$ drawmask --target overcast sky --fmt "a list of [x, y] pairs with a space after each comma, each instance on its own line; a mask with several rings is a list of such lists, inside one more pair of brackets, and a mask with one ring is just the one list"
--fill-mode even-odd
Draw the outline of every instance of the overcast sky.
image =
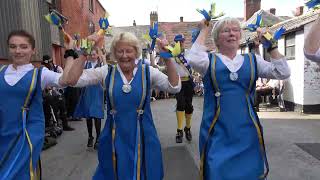
[[[184, 16], [184, 21], [198, 21], [202, 19], [202, 15], [196, 11], [197, 8], [209, 10], [211, 2], [216, 2], [216, 8], [218, 12], [222, 11], [226, 13], [226, 16], [239, 17], [243, 17], [244, 13], [244, 0], [173, 0], [99, 0], [110, 15], [109, 20], [110, 24], [116, 26], [131, 26], [134, 19], [138, 25], [145, 25], [149, 24], [149, 16], [151, 11], [157, 11], [159, 18], [159, 22], [175, 22], [179, 21], [180, 16]], [[276, 8], [276, 15], [292, 16], [292, 11], [295, 11], [295, 8], [303, 5], [304, 0], [262, 0], [261, 4], [261, 8], [265, 10], [272, 8]]]

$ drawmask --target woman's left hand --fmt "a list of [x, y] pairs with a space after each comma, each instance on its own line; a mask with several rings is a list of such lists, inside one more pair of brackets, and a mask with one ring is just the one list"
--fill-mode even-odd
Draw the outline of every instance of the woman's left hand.
[[257, 32], [259, 42], [263, 42], [262, 43], [266, 41], [267, 41], [269, 40], [265, 37], [271, 36], [269, 37], [272, 38], [270, 31], [266, 28], [258, 28], [256, 32]]
[[104, 36], [99, 35], [96, 33], [93, 34], [88, 36], [87, 39], [92, 41], [95, 42], [94, 45], [94, 47], [102, 47], [104, 44]]
[[74, 41], [70, 35], [65, 31], [64, 30], [63, 28], [62, 30], [64, 38], [64, 47], [67, 49], [74, 49], [74, 45], [75, 45]]
[[169, 45], [169, 43], [167, 39], [165, 39], [167, 38], [163, 36], [160, 38], [158, 38], [157, 43], [158, 48], [160, 52], [168, 52], [167, 48], [165, 47]]

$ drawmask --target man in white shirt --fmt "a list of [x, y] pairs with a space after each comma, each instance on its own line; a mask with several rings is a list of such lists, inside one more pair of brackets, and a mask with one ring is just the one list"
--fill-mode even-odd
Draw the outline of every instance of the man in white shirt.
[[[188, 141], [192, 141], [191, 126], [192, 117], [193, 109], [192, 100], [194, 92], [194, 85], [192, 75], [192, 70], [190, 66], [185, 58], [184, 45], [185, 37], [181, 34], [177, 34], [174, 39], [175, 43], [181, 42], [180, 43], [181, 49], [181, 53], [176, 57], [175, 58], [175, 66], [178, 73], [181, 79], [182, 85], [181, 90], [177, 95], [176, 93], [177, 106], [176, 108], [177, 126], [176, 143], [182, 143], [183, 139], [183, 131], [185, 132], [185, 136]], [[185, 122], [186, 121], [184, 129], [182, 129], [183, 127], [183, 122], [185, 118]]]

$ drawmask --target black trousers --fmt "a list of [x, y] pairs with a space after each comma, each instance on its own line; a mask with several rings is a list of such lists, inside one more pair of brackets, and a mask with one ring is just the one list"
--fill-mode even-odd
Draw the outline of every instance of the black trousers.
[[64, 94], [65, 96], [67, 112], [67, 116], [69, 117], [73, 116], [74, 111], [76, 106], [78, 102], [78, 100], [80, 96], [81, 90], [80, 88], [68, 87], [67, 87]]
[[176, 93], [177, 106], [176, 110], [179, 111], [185, 111], [186, 114], [191, 114], [193, 113], [193, 109], [192, 100], [194, 93], [193, 84], [191, 80], [187, 80], [189, 81], [182, 81], [182, 85], [181, 90], [177, 95]]

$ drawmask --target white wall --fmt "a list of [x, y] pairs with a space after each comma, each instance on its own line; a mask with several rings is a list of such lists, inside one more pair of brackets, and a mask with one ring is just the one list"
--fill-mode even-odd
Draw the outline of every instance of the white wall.
[[[303, 54], [303, 49], [301, 49], [302, 56], [304, 57], [304, 99], [304, 104], [309, 105], [311, 105], [320, 104], [320, 63], [316, 63], [311, 61], [306, 58], [305, 58]], [[307, 24], [304, 28], [305, 32], [306, 35], [308, 33], [310, 28], [313, 23], [309, 23], [311, 24]], [[302, 41], [305, 39], [298, 39]]]
[[[299, 37], [296, 36], [295, 41], [295, 45], [296, 58], [291, 60], [287, 61], [289, 66], [291, 70], [291, 74], [290, 78], [285, 81], [285, 83], [284, 100], [296, 103], [297, 104], [303, 104], [303, 100], [304, 76], [303, 68], [304, 60], [304, 56], [300, 57], [300, 50], [302, 46], [303, 48], [303, 40], [302, 43], [299, 41]], [[278, 42], [279, 51], [284, 55], [285, 53], [285, 41], [283, 36]], [[299, 35], [299, 32], [295, 33]]]

